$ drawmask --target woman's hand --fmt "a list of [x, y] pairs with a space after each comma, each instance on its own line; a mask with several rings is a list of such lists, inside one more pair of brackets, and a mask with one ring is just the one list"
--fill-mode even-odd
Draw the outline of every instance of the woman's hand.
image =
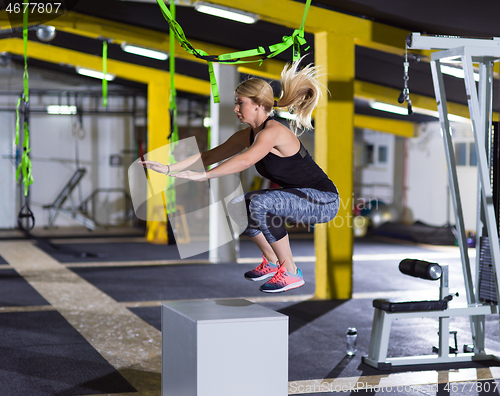
[[137, 161], [145, 168], [150, 169], [156, 172], [165, 174], [169, 173], [170, 169], [168, 165], [164, 165], [156, 161], [139, 161], [141, 160]]
[[209, 179], [206, 172], [183, 171], [180, 172], [174, 173], [168, 176], [181, 178], [199, 182], [206, 181]]

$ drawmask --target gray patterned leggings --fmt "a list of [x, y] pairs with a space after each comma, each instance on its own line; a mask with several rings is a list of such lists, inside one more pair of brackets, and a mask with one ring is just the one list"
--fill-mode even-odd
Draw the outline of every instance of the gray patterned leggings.
[[[284, 188], [282, 189], [274, 189], [253, 191], [235, 198], [230, 202], [227, 208], [231, 217], [240, 227], [245, 235], [253, 237], [262, 232], [269, 244], [278, 241], [287, 235], [285, 223], [290, 223], [304, 225], [309, 225], [328, 222], [336, 216], [339, 208], [339, 193], [326, 192], [310, 188]], [[241, 213], [242, 203], [244, 199], [246, 204], [246, 213]]]

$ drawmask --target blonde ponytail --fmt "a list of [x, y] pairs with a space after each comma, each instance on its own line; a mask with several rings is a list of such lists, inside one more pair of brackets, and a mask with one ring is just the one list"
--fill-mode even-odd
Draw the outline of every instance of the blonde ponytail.
[[311, 115], [321, 95], [320, 84], [316, 79], [317, 67], [309, 64], [297, 72], [297, 70], [303, 57], [293, 63], [287, 64], [281, 74], [281, 79], [280, 79], [282, 90], [278, 103], [278, 107], [283, 107], [288, 109], [292, 113], [296, 115], [296, 119], [291, 122], [292, 131], [296, 134], [299, 128], [306, 130], [312, 129], [311, 119]]

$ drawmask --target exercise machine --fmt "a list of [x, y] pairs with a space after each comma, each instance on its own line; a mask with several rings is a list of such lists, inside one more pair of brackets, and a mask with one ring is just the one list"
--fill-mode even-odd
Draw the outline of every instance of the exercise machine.
[[[72, 193], [75, 188], [80, 182], [86, 173], [86, 168], [78, 168], [73, 174], [56, 198], [52, 204], [43, 206], [44, 209], [48, 210], [49, 216], [48, 223], [48, 227], [52, 227], [59, 213], [61, 213], [77, 221], [90, 230], [95, 230], [95, 222], [84, 213], [73, 203]], [[66, 201], [70, 200], [70, 207], [65, 206]]]
[[[473, 352], [468, 345], [464, 346], [463, 353], [459, 351], [456, 339], [456, 332], [450, 332], [450, 318], [456, 316], [468, 316], [472, 318], [483, 317], [488, 314], [497, 313], [497, 306], [489, 304], [461, 305], [454, 306], [450, 303], [455, 295], [450, 293], [448, 266], [420, 260], [406, 259], [399, 264], [399, 269], [404, 274], [432, 281], [440, 280], [439, 296], [438, 300], [392, 302], [391, 300], [377, 299], [372, 302], [375, 309], [368, 357], [367, 355], [362, 358], [364, 363], [376, 368], [383, 370], [389, 369], [393, 366], [460, 362], [476, 360], [496, 360], [496, 356], [484, 353], [484, 331], [476, 337], [477, 353]], [[387, 357], [391, 327], [393, 321], [422, 317], [439, 319], [439, 345], [432, 350], [437, 354], [430, 355], [395, 357]], [[453, 334], [455, 341], [454, 346], [450, 345], [450, 334]]]
[[[459, 362], [482, 360], [500, 360], [498, 356], [487, 353], [485, 349], [485, 315], [498, 314], [500, 261], [500, 252], [498, 226], [499, 199], [498, 182], [492, 177], [498, 173], [499, 143], [500, 133], [495, 133], [492, 128], [493, 86], [493, 64], [500, 60], [500, 38], [479, 39], [450, 36], [432, 36], [413, 33], [408, 36], [406, 43], [408, 49], [418, 49], [439, 50], [432, 53], [430, 62], [434, 87], [446, 156], [449, 183], [455, 218], [458, 245], [460, 250], [467, 303], [462, 306], [455, 305], [450, 301], [438, 309], [417, 304], [398, 305], [399, 312], [390, 311], [391, 303], [384, 304], [374, 301], [375, 312], [370, 343], [369, 356], [362, 357], [365, 363], [377, 368], [382, 369], [395, 365], [410, 365]], [[477, 192], [478, 196], [476, 234], [480, 244], [476, 258], [475, 280], [473, 279], [469, 257], [452, 138], [448, 113], [444, 81], [441, 65], [450, 62], [457, 62], [462, 65], [466, 92], [474, 136], [477, 159], [478, 181]], [[391, 320], [412, 317], [439, 317], [439, 346], [437, 355], [396, 358], [386, 358]], [[449, 318], [457, 315], [469, 317], [473, 344], [471, 348], [464, 348], [464, 353], [449, 349]], [[440, 294], [443, 300], [448, 292], [447, 270], [442, 266]], [[478, 71], [479, 80], [476, 85], [474, 64], [479, 64]]]

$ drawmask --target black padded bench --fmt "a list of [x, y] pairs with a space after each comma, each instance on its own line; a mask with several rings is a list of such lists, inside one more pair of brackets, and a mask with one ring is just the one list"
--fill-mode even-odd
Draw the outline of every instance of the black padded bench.
[[395, 301], [384, 299], [377, 299], [372, 302], [375, 309], [368, 357], [363, 355], [363, 362], [379, 369], [389, 369], [392, 365], [419, 364], [434, 363], [437, 357], [442, 361], [446, 361], [447, 357], [432, 355], [428, 356], [406, 357], [387, 358], [387, 354], [392, 320], [411, 318], [426, 317], [435, 317], [440, 319], [440, 330], [444, 335], [440, 337], [440, 345], [447, 340], [449, 332], [449, 316], [467, 315], [468, 307], [450, 310], [447, 304], [454, 298], [449, 294], [448, 277], [448, 266], [426, 261], [411, 259], [405, 259], [400, 262], [399, 269], [404, 274], [418, 278], [433, 281], [440, 280], [440, 300], [412, 301]]
[[[373, 307], [388, 312], [407, 312], [430, 311], [441, 311], [447, 309], [451, 296], [443, 296], [445, 297], [439, 300], [423, 301], [392, 301], [384, 299], [377, 299], [373, 301]], [[428, 280], [435, 281], [441, 278], [443, 272], [442, 268], [439, 264], [420, 260], [410, 259], [405, 259], [400, 262], [399, 266], [399, 270], [404, 274], [415, 277]]]
[[399, 312], [438, 311], [442, 311], [448, 308], [448, 300], [444, 299], [444, 300], [419, 301], [399, 302], [394, 302], [389, 300], [381, 299], [377, 299], [373, 301], [373, 307], [388, 312]]

